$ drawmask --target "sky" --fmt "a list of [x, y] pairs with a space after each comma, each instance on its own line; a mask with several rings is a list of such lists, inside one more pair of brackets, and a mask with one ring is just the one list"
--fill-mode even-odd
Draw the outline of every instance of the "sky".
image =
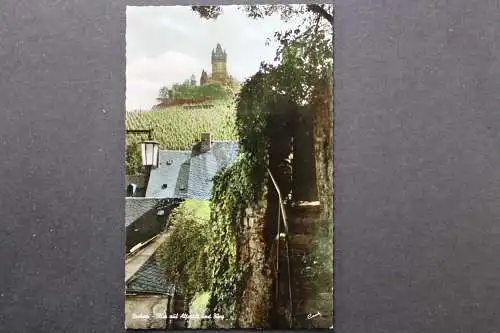
[[296, 27], [299, 21], [293, 21], [286, 24], [277, 15], [258, 20], [249, 18], [236, 6], [224, 6], [222, 15], [216, 20], [204, 20], [188, 6], [158, 6], [140, 7], [128, 6], [126, 14], [127, 18], [126, 39], [126, 106], [127, 110], [148, 110], [156, 103], [156, 98], [161, 87], [183, 82], [194, 74], [199, 81], [202, 68], [211, 73], [211, 52], [219, 42], [228, 55], [227, 65], [229, 74], [241, 81], [253, 75], [258, 69], [261, 61], [273, 61], [277, 45], [274, 40], [266, 47], [266, 40], [273, 37], [274, 32], [284, 30], [292, 26]]

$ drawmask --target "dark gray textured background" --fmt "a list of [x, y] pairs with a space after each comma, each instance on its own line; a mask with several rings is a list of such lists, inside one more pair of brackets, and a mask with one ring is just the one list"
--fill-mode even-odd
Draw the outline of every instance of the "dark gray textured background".
[[[336, 70], [337, 256], [337, 332], [500, 332], [500, 316], [496, 316], [500, 303], [500, 187], [500, 138], [498, 38], [499, 11], [492, 1], [453, 0], [417, 1], [350, 0], [337, 4]], [[125, 62], [124, 53], [125, 1], [70, 0], [0, 1], [0, 174], [2, 181], [0, 205], [0, 332], [123, 332], [123, 224], [124, 120]]]
[[336, 40], [336, 210], [336, 246], [338, 264], [336, 268], [336, 321], [338, 333], [421, 332], [500, 332], [500, 109], [499, 10], [497, 1], [445, 0], [410, 1], [352, 0], [338, 2]]
[[0, 10], [0, 171], [2, 186], [0, 200], [0, 332], [122, 332], [124, 291], [123, 231], [124, 209], [123, 191], [124, 155], [123, 112], [125, 85], [124, 58], [124, 6], [118, 1], [35, 1], [2, 0]]

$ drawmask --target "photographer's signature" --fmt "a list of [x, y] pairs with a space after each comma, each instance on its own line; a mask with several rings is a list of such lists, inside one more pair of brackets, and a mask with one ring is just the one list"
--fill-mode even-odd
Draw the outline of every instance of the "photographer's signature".
[[[312, 319], [316, 317], [320, 317], [321, 315], [321, 313], [319, 312], [317, 312], [313, 314], [308, 314], [307, 317], [308, 320]], [[329, 329], [333, 329], [333, 325], [329, 327]]]
[[321, 316], [321, 314], [322, 313], [318, 312], [314, 314], [309, 314], [307, 315], [307, 319], [312, 319], [316, 317]]

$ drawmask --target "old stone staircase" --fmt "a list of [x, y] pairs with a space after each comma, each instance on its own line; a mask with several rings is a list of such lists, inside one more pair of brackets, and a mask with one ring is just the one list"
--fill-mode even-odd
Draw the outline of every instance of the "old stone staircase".
[[[310, 257], [316, 237], [317, 226], [321, 211], [319, 202], [303, 202], [299, 204], [287, 206], [288, 242], [288, 252], [284, 241], [280, 242], [279, 265], [279, 296], [282, 315], [290, 316], [293, 328], [305, 329], [310, 328], [330, 328], [333, 322], [333, 301], [332, 292], [318, 287], [314, 277], [314, 269]], [[290, 278], [291, 290], [288, 289], [288, 275]], [[288, 259], [290, 264], [290, 272], [288, 272]], [[289, 295], [291, 291], [291, 303]]]
[[188, 327], [188, 319], [183, 317], [182, 318], [182, 314], [187, 314], [189, 311], [189, 306], [188, 308], [189, 303], [187, 299], [182, 295], [176, 293], [172, 299], [170, 306], [170, 314], [173, 316], [169, 318], [169, 329], [184, 329]]

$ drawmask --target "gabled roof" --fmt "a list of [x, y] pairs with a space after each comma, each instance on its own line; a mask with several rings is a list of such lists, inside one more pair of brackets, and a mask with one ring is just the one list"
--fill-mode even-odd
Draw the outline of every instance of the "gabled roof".
[[159, 201], [158, 199], [145, 198], [137, 197], [126, 197], [125, 200], [125, 226], [127, 227], [149, 211], [154, 208]]
[[175, 289], [174, 285], [167, 282], [154, 254], [144, 263], [144, 265], [126, 282], [126, 293], [147, 293], [168, 295], [173, 296]]
[[213, 183], [212, 179], [217, 173], [232, 162], [236, 157], [238, 148], [237, 143], [229, 141], [224, 142], [218, 141], [220, 142], [213, 142], [209, 153], [194, 154], [191, 159], [188, 181], [188, 198], [205, 199], [210, 199]]
[[186, 196], [187, 192], [189, 169], [189, 160], [191, 155], [191, 151], [177, 151], [163, 150], [159, 152], [159, 167], [151, 171], [149, 182], [146, 192], [146, 197], [157, 198], [182, 198]]
[[159, 167], [151, 171], [150, 179], [145, 197], [160, 198], [185, 198], [210, 199], [213, 184], [212, 179], [221, 169], [227, 166], [236, 158], [238, 150], [238, 146], [237, 142], [231, 141], [213, 141], [209, 152], [204, 153], [200, 153], [197, 148], [192, 151], [174, 151], [164, 150], [160, 151], [160, 160]]
[[151, 210], [154, 209], [164, 209], [172, 204], [176, 203], [180, 200], [172, 199], [146, 198], [142, 197], [126, 197], [125, 200], [125, 226], [127, 227], [133, 223]]

